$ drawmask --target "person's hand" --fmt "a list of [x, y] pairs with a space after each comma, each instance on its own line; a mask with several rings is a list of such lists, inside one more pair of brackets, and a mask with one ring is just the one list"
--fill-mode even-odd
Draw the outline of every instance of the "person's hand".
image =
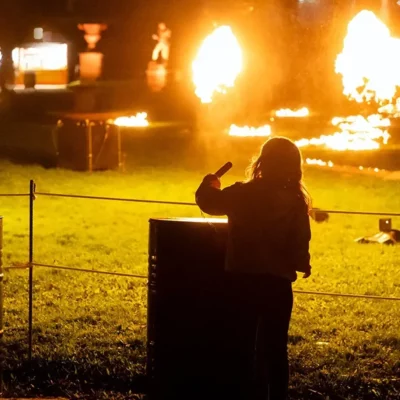
[[214, 188], [219, 189], [221, 188], [221, 183], [219, 178], [214, 174], [209, 174], [205, 176], [203, 181], [207, 183], [210, 186]]
[[304, 279], [306, 279], [311, 276], [311, 270], [308, 272], [304, 273], [303, 278]]
[[158, 36], [155, 34], [153, 34], [152, 37], [153, 40], [158, 40]]

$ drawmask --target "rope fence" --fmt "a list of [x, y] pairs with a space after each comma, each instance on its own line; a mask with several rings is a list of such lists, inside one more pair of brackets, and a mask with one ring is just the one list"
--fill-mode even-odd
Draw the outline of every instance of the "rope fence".
[[31, 195], [28, 193], [26, 194], [0, 194], [0, 197], [27, 197]]
[[[66, 266], [55, 265], [36, 263], [32, 263], [32, 267], [42, 267], [52, 269], [67, 270], [72, 271], [92, 273], [108, 275], [115, 276], [128, 277], [142, 279], [148, 279], [148, 275], [133, 274], [117, 272], [88, 269]], [[377, 300], [400, 301], [400, 297], [388, 297], [371, 295], [353, 294], [340, 293], [330, 292], [308, 291], [300, 290], [293, 290], [293, 293], [308, 295], [316, 295], [336, 297], [355, 298]], [[3, 268], [4, 270], [19, 269], [27, 269], [31, 268], [29, 264], [25, 264], [21, 265], [15, 265]]]
[[[132, 274], [126, 273], [106, 271], [80, 268], [74, 267], [55, 265], [36, 263], [32, 263], [32, 266], [63, 270], [101, 274], [115, 276], [128, 277], [142, 279], [148, 279], [147, 275]], [[339, 293], [329, 292], [305, 291], [301, 290], [293, 290], [293, 292], [298, 294], [313, 295], [317, 295], [337, 297], [356, 298], [377, 300], [400, 301], [400, 297], [387, 297], [370, 295], [354, 294]], [[14, 265], [9, 267], [5, 267], [4, 270], [19, 269], [26, 269], [31, 268], [29, 264], [25, 264], [23, 265]]]
[[[83, 195], [69, 194], [51, 193], [41, 192], [35, 192], [35, 195], [40, 195], [50, 197], [56, 197], [73, 198], [82, 199], [101, 200], [108, 201], [131, 202], [141, 203], [158, 204], [172, 205], [189, 206], [197, 206], [196, 203], [155, 200], [144, 199], [126, 198], [113, 197], [97, 196]], [[313, 209], [313, 211], [323, 213], [336, 214], [353, 215], [376, 216], [385, 216], [400, 217], [400, 213], [375, 212], [367, 211], [355, 211], [339, 210], [335, 210]]]
[[[54, 269], [66, 270], [84, 272], [90, 273], [94, 273], [108, 275], [126, 277], [130, 277], [135, 278], [145, 279], [149, 278], [145, 275], [133, 274], [118, 272], [105, 271], [79, 268], [66, 266], [53, 265], [37, 263], [32, 263], [32, 266], [42, 267]], [[29, 265], [26, 267], [29, 268]]]
[[[190, 206], [198, 206], [194, 203], [186, 202], [181, 202], [162, 200], [141, 199], [131, 198], [110, 197], [102, 196], [79, 195], [73, 194], [52, 193], [44, 192], [34, 192], [35, 196], [39, 195], [49, 197], [74, 198], [79, 199], [102, 200], [107, 201], [130, 202], [139, 203], [158, 204], [167, 205]], [[400, 213], [388, 212], [357, 211], [337, 210], [313, 209], [312, 211], [323, 213], [334, 214], [352, 215], [375, 216], [383, 216], [400, 217]], [[30, 194], [0, 194], [0, 197], [24, 197], [30, 196]]]
[[131, 202], [141, 203], [160, 204], [173, 205], [192, 206], [196, 206], [196, 203], [183, 202], [165, 201], [159, 200], [137, 199], [129, 198], [107, 197], [97, 196], [81, 195], [67, 194], [51, 193], [35, 192], [35, 195], [39, 195], [44, 196], [53, 197], [76, 198], [81, 199], [104, 200], [108, 201]]
[[[10, 193], [0, 194], [0, 197], [29, 197], [29, 219], [30, 223], [29, 236], [29, 262], [11, 265], [2, 268], [3, 271], [22, 269], [29, 269], [29, 275], [29, 346], [28, 354], [30, 361], [32, 358], [32, 313], [33, 299], [32, 295], [33, 291], [33, 273], [34, 267], [39, 267], [51, 269], [81, 272], [141, 279], [148, 279], [147, 275], [134, 274], [119, 272], [106, 271], [59, 265], [55, 265], [33, 262], [33, 205], [38, 196], [81, 199], [110, 201], [167, 205], [182, 206], [197, 206], [195, 203], [160, 200], [129, 198], [84, 195], [42, 192], [37, 192], [35, 183], [31, 179], [30, 184], [30, 193]], [[293, 290], [294, 293], [303, 295], [366, 299], [371, 300], [400, 301], [400, 297], [391, 297], [359, 294], [313, 291]], [[400, 213], [361, 211], [332, 210], [312, 209], [316, 213], [374, 216], [400, 217]], [[0, 326], [0, 333], [2, 330], [2, 326]]]
[[309, 295], [329, 296], [334, 297], [358, 298], [363, 299], [379, 300], [396, 301], [400, 301], [400, 297], [388, 297], [369, 295], [353, 294], [339, 293], [329, 292], [309, 291], [297, 290], [293, 290], [294, 293]]

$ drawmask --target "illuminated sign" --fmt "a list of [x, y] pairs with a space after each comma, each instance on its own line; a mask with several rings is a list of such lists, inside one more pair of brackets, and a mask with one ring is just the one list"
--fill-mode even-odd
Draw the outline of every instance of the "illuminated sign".
[[36, 71], [45, 70], [49, 71], [54, 70], [63, 70], [67, 69], [68, 61], [68, 51], [67, 44], [61, 43], [34, 43], [25, 47], [15, 48], [12, 52], [12, 58], [15, 68], [21, 71]]

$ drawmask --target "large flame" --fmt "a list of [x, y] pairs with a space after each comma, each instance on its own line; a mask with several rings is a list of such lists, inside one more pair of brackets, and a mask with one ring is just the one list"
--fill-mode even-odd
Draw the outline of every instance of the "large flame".
[[149, 126], [149, 122], [147, 119], [147, 113], [145, 112], [140, 112], [133, 116], [125, 116], [116, 118], [113, 122], [113, 124], [122, 127], [145, 127]]
[[297, 110], [287, 109], [281, 109], [276, 111], [275, 114], [278, 117], [285, 118], [289, 117], [294, 118], [304, 117], [308, 117], [310, 113], [309, 112], [308, 108], [304, 107], [302, 108]]
[[395, 102], [384, 105], [379, 108], [378, 111], [381, 114], [386, 114], [392, 116], [390, 117], [399, 118], [400, 116], [400, 98], [397, 98]]
[[332, 135], [322, 135], [317, 138], [305, 139], [301, 139], [295, 142], [298, 147], [315, 146], [319, 146], [334, 150], [341, 151], [351, 150], [354, 151], [379, 149], [382, 144], [387, 144], [390, 136], [386, 129], [390, 126], [390, 120], [387, 118], [383, 118], [379, 115], [372, 115], [367, 118], [360, 116], [356, 116], [344, 118], [337, 117], [332, 120], [332, 124], [340, 129]]
[[211, 103], [215, 93], [225, 93], [227, 89], [233, 87], [236, 79], [242, 69], [243, 63], [242, 51], [237, 40], [229, 26], [220, 26], [204, 40], [192, 65], [193, 77], [193, 81], [196, 88], [195, 93], [201, 99], [202, 103]]
[[344, 94], [350, 98], [359, 102], [375, 100], [379, 103], [392, 100], [396, 94], [397, 86], [400, 86], [400, 40], [392, 37], [387, 26], [370, 11], [363, 10], [349, 24], [342, 53], [336, 58], [336, 72], [342, 75]]
[[[387, 129], [391, 126], [389, 118], [383, 118], [379, 113], [365, 118], [359, 115], [342, 118], [336, 117], [332, 119], [332, 125], [338, 129], [336, 132], [330, 135], [323, 135], [309, 139], [305, 138], [294, 141], [298, 147], [319, 147], [339, 151], [345, 151], [349, 150], [353, 151], [372, 150], [378, 149], [383, 145], [387, 144], [390, 137]], [[230, 136], [252, 137], [261, 136], [267, 137], [271, 135], [271, 128], [268, 124], [260, 127], [252, 127], [246, 126], [240, 127], [232, 124], [228, 132]]]
[[249, 137], [267, 137], [271, 135], [271, 128], [269, 125], [265, 125], [260, 127], [238, 126], [234, 124], [230, 125], [229, 134], [230, 136]]

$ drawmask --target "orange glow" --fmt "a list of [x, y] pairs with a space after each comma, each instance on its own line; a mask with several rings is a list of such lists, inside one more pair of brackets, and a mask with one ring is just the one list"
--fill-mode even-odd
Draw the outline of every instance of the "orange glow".
[[149, 126], [149, 123], [147, 119], [147, 113], [145, 112], [142, 112], [138, 113], [134, 116], [125, 116], [116, 118], [112, 123], [115, 125], [122, 127], [145, 127]]
[[227, 89], [233, 87], [236, 79], [242, 70], [243, 64], [243, 60], [242, 51], [236, 38], [229, 26], [222, 26], [217, 28], [205, 39], [200, 48], [196, 58], [192, 63], [193, 80], [195, 87], [195, 93], [200, 99], [202, 103], [211, 103], [216, 93], [226, 93]]
[[281, 118], [288, 117], [295, 118], [306, 117], [310, 115], [308, 108], [304, 107], [302, 108], [297, 110], [285, 109], [281, 109], [275, 112], [275, 114], [276, 116]]
[[342, 53], [336, 58], [336, 73], [341, 74], [344, 88], [343, 93], [351, 99], [359, 102], [375, 100], [379, 103], [390, 101], [395, 97], [397, 86], [400, 86], [400, 40], [392, 37], [389, 30], [383, 22], [375, 16], [374, 12], [363, 10], [349, 24]]
[[102, 70], [102, 66], [103, 54], [99, 52], [83, 52], [79, 54], [79, 58], [80, 72], [79, 72], [81, 80], [94, 80], [98, 78], [101, 74]]
[[232, 124], [230, 127], [229, 131], [229, 135], [231, 136], [246, 137], [267, 137], [271, 135], [271, 128], [269, 125], [265, 125], [260, 127], [256, 127], [242, 126], [242, 127]]
[[78, 29], [79, 29], [85, 32], [84, 38], [88, 46], [88, 49], [91, 50], [95, 49], [96, 45], [100, 39], [101, 37], [101, 32], [107, 29], [107, 25], [103, 24], [89, 23], [86, 23], [82, 24], [78, 24]]
[[164, 65], [152, 61], [148, 63], [148, 68], [146, 72], [147, 78], [147, 83], [149, 87], [152, 91], [157, 92], [161, 91], [166, 85], [167, 81], [167, 71]]

